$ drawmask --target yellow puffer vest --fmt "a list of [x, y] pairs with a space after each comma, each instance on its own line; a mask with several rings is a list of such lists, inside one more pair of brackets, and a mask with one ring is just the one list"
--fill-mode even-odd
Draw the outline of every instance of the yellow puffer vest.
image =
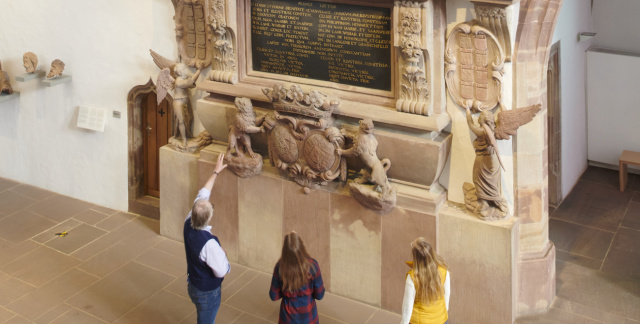
[[[413, 309], [410, 321], [411, 324], [444, 324], [448, 319], [448, 315], [444, 298], [444, 295], [430, 305], [426, 305], [419, 302], [416, 294], [416, 299], [414, 303]], [[447, 270], [441, 267], [438, 267], [440, 278], [443, 285], [446, 279]], [[414, 280], [413, 269], [407, 273]]]

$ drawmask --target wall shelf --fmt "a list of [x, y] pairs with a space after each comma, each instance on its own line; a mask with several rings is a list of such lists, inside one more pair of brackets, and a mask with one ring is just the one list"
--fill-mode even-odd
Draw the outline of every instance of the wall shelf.
[[46, 86], [51, 87], [70, 82], [72, 81], [72, 77], [69, 75], [62, 75], [60, 76], [55, 78], [47, 79], [42, 81]]
[[44, 77], [46, 74], [46, 72], [44, 71], [36, 71], [33, 73], [26, 73], [15, 77], [15, 80], [20, 82], [24, 82], [29, 81], [35, 79]]
[[8, 101], [14, 98], [18, 98], [20, 95], [21, 94], [17, 91], [15, 91], [11, 94], [0, 94], [0, 103], [3, 102]]

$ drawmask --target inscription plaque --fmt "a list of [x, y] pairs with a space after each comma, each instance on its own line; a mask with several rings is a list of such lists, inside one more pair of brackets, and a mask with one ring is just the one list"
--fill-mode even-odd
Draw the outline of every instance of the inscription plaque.
[[251, 33], [253, 70], [271, 73], [333, 82], [367, 88], [391, 91], [391, 71], [390, 8], [371, 7], [310, 1], [258, 0], [251, 0]]

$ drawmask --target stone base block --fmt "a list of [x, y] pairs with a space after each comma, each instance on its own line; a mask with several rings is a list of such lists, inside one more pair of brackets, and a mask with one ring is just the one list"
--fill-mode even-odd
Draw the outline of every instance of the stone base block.
[[176, 151], [168, 146], [163, 146], [160, 151], [160, 235], [182, 242], [183, 240], [183, 227], [185, 219], [192, 206], [198, 190], [198, 171], [197, 162], [199, 158], [199, 153], [189, 154]]
[[440, 254], [448, 264], [451, 275], [451, 290], [449, 320], [453, 323], [485, 323], [508, 324], [513, 323], [516, 313], [516, 263], [518, 250], [519, 226], [518, 220], [513, 217], [499, 221], [482, 221], [466, 212], [463, 206], [447, 204], [439, 212], [438, 249]]
[[518, 262], [517, 291], [518, 300], [517, 307], [517, 316], [523, 316], [544, 313], [548, 311], [556, 295], [555, 257], [556, 253], [555, 247], [551, 241], [541, 254], [529, 254], [521, 255]]

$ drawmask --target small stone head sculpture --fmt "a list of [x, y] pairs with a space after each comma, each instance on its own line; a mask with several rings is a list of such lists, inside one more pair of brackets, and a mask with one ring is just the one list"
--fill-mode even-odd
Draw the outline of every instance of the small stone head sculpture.
[[32, 52], [28, 52], [23, 54], [23, 65], [26, 70], [26, 72], [30, 73], [34, 73], [37, 67], [38, 63], [38, 59], [36, 55]]
[[59, 76], [62, 75], [65, 65], [63, 61], [57, 59], [52, 62], [50, 71], [48, 75], [47, 74], [47, 78], [54, 78]]
[[12, 94], [14, 92], [13, 91], [8, 74], [2, 70], [2, 66], [0, 61], [0, 94], [4, 93], [8, 94]]

